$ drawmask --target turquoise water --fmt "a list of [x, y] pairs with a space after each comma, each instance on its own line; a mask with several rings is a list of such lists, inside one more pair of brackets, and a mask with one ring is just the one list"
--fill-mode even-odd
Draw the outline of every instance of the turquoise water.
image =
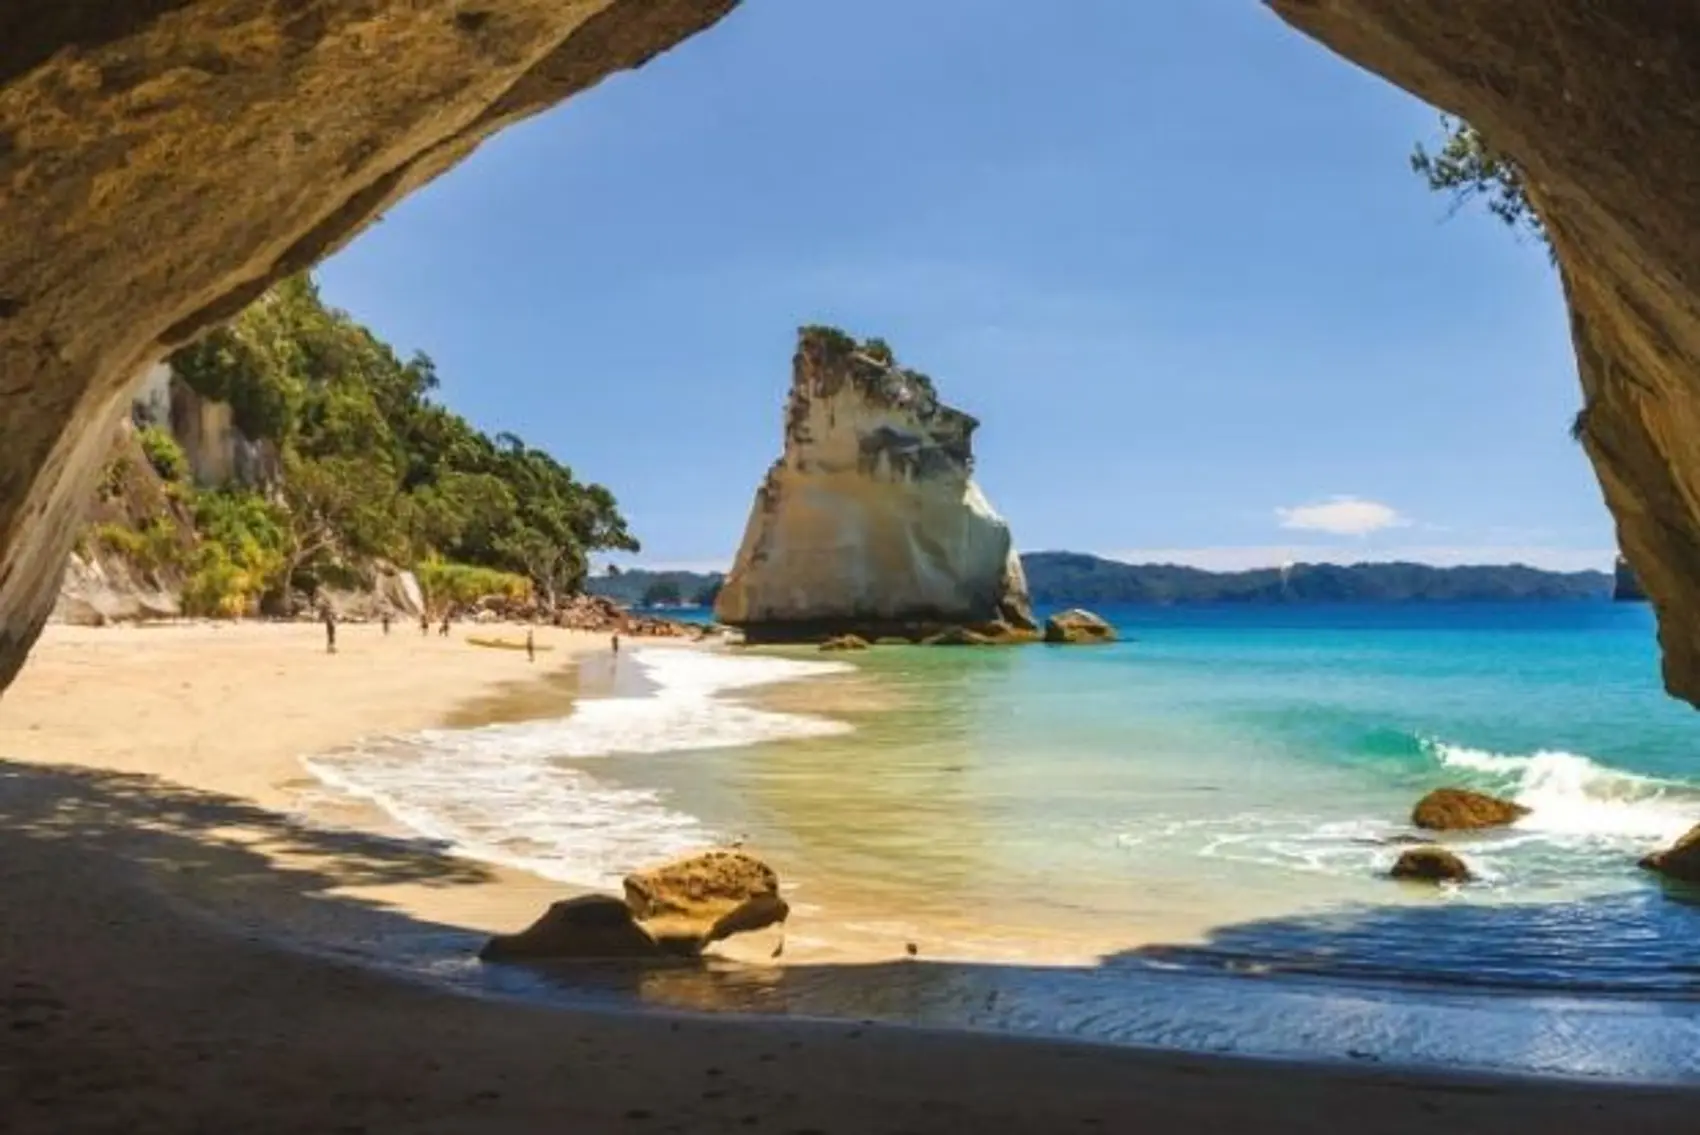
[[[1660, 690], [1651, 614], [1644, 605], [1584, 603], [1105, 610], [1125, 638], [1113, 647], [995, 649], [881, 648], [827, 664], [817, 652], [643, 650], [614, 664], [640, 673], [653, 692], [584, 703], [571, 719], [420, 738], [342, 758], [333, 773], [417, 828], [467, 851], [580, 882], [608, 882], [629, 866], [715, 839], [745, 838], [778, 866], [796, 903], [781, 966], [570, 980], [574, 997], [595, 990], [656, 1005], [869, 1017], [1203, 1048], [1667, 1078], [1700, 1076], [1700, 1031], [1690, 1007], [1700, 994], [1700, 906], [1635, 867], [1636, 858], [1700, 823], [1700, 718]], [[1516, 797], [1533, 812], [1506, 831], [1445, 837], [1481, 881], [1440, 891], [1386, 879], [1420, 794], [1447, 783]]]

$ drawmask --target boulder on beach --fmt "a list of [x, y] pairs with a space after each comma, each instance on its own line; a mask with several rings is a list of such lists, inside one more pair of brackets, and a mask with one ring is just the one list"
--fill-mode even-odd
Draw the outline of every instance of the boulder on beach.
[[1529, 809], [1517, 803], [1474, 791], [1455, 788], [1438, 788], [1425, 795], [1412, 810], [1412, 822], [1417, 827], [1430, 830], [1474, 830], [1508, 825], [1528, 814]]
[[1087, 610], [1076, 608], [1057, 613], [1047, 618], [1044, 629], [1044, 642], [1054, 644], [1082, 644], [1114, 642], [1117, 638], [1115, 630], [1106, 620]]
[[1700, 884], [1700, 825], [1696, 825], [1667, 849], [1650, 854], [1639, 861], [1639, 867], [1685, 882]]
[[656, 959], [665, 955], [655, 937], [639, 925], [629, 905], [614, 896], [591, 894], [556, 902], [533, 924], [519, 933], [492, 937], [478, 955], [484, 961], [639, 959]]
[[1397, 879], [1433, 882], [1468, 882], [1473, 876], [1466, 863], [1454, 853], [1438, 846], [1426, 846], [1403, 851], [1389, 873], [1391, 877]]
[[715, 850], [628, 875], [624, 880], [625, 903], [653, 936], [677, 948], [694, 942], [696, 950], [733, 934], [749, 932], [785, 922], [790, 910], [779, 891], [779, 878], [772, 868], [755, 857], [740, 850]]
[[595, 960], [652, 960], [696, 956], [708, 945], [730, 936], [784, 923], [790, 909], [780, 894], [777, 874], [758, 858], [738, 850], [715, 850], [628, 875], [624, 881], [625, 899], [594, 893], [554, 903], [542, 917], [520, 933], [492, 937], [478, 955], [483, 961]]

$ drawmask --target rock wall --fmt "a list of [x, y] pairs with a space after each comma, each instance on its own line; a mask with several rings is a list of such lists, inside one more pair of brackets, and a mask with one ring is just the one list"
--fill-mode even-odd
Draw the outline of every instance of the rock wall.
[[273, 485], [281, 478], [281, 461], [276, 445], [268, 440], [251, 440], [236, 426], [233, 406], [227, 403], [202, 397], [180, 380], [170, 383], [169, 428], [184, 452], [195, 484], [206, 489], [234, 483], [250, 487]]
[[71, 539], [132, 386], [168, 351], [236, 312], [274, 281], [327, 255], [392, 203], [466, 156], [488, 135], [670, 47], [725, 15], [737, 0], [145, 0], [103, 4], [42, 0], [9, 0], [0, 26], [0, 345], [0, 689], [9, 683], [54, 604]]
[[743, 628], [750, 638], [809, 638], [850, 631], [877, 634], [911, 623], [981, 624], [1001, 620], [1032, 629], [1025, 581], [1008, 527], [971, 479], [974, 418], [939, 401], [928, 378], [899, 367], [880, 349], [823, 328], [800, 333], [785, 416], [784, 449], [758, 490], [739, 552], [714, 606], [719, 621]]
[[1618, 541], [1657, 612], [1666, 688], [1700, 705], [1700, 218], [1700, 149], [1694, 145], [1700, 114], [1700, 5], [1652, 0], [1601, 4], [1585, 0], [1267, 0], [1280, 17], [1340, 53], [1440, 107], [1462, 116], [1518, 163], [1561, 265], [1584, 399], [1580, 433], [1617, 525]]

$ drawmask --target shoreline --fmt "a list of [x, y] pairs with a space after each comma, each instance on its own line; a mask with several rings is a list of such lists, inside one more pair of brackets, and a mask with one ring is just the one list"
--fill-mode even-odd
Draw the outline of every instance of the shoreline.
[[[249, 877], [270, 871], [261, 857], [174, 819], [184, 801], [126, 793], [123, 786], [67, 770], [13, 768], [0, 777], [0, 796], [12, 821], [0, 833], [0, 963], [9, 995], [0, 1001], [0, 1080], [10, 1130], [25, 1135], [229, 1129], [262, 1133], [343, 1131], [519, 1134], [555, 1127], [581, 1131], [830, 1132], [834, 1135], [941, 1135], [980, 1130], [1017, 1134], [1085, 1130], [1306, 1132], [1332, 1128], [1344, 1114], [1366, 1135], [1428, 1135], [1439, 1123], [1461, 1135], [1528, 1129], [1619, 1135], [1686, 1130], [1697, 1093], [1643, 1085], [1258, 1060], [846, 1022], [571, 1009], [475, 998], [233, 932], [160, 899], [143, 858], [156, 853]], [[321, 889], [335, 880], [296, 870], [274, 874], [297, 898], [347, 905]], [[419, 860], [417, 851], [389, 858], [374, 851], [371, 871]], [[324, 852], [352, 853], [333, 833], [318, 834]], [[63, 829], [66, 800], [76, 803], [74, 832]], [[80, 901], [54, 901], [69, 889]]]
[[[1039, 1036], [789, 1017], [574, 1005], [475, 995], [425, 968], [402, 974], [375, 965], [360, 943], [409, 941], [438, 957], [514, 907], [468, 904], [467, 895], [511, 892], [519, 876], [447, 854], [424, 841], [299, 825], [280, 795], [258, 802], [217, 785], [174, 784], [93, 744], [77, 718], [121, 700], [132, 706], [131, 739], [158, 757], [184, 729], [153, 717], [153, 700], [124, 698], [86, 650], [54, 648], [53, 636], [0, 709], [0, 974], [0, 1081], [10, 1129], [28, 1135], [122, 1130], [144, 1134], [220, 1128], [259, 1132], [529, 1132], [557, 1125], [590, 1131], [829, 1131], [836, 1135], [1139, 1129], [1150, 1132], [1315, 1130], [1324, 1115], [1350, 1113], [1359, 1132], [1427, 1134], [1441, 1115], [1450, 1131], [1486, 1133], [1537, 1125], [1587, 1135], [1680, 1130], [1692, 1114], [1695, 1092], [1619, 1082], [1197, 1054]], [[467, 652], [483, 675], [469, 680], [460, 666], [420, 662], [388, 693], [340, 709], [342, 723], [401, 728], [441, 709], [419, 692], [451, 686], [496, 698], [553, 699], [571, 691], [512, 666], [484, 666], [507, 652]], [[326, 664], [310, 628], [293, 642], [264, 639], [259, 652], [300, 648], [283, 666], [285, 685]], [[265, 738], [237, 737], [242, 752], [329, 727], [272, 710], [290, 724]], [[166, 702], [186, 678], [155, 654], [143, 669]], [[230, 787], [254, 782], [239, 769], [214, 767], [192, 750], [175, 758]], [[920, 961], [867, 971], [952, 980], [950, 968]], [[527, 920], [564, 889], [550, 882], [522, 904]], [[175, 711], [192, 719], [203, 697], [226, 697], [217, 678]], [[461, 905], [452, 920], [415, 913], [449, 896]], [[31, 760], [20, 744], [42, 754], [53, 729], [58, 760]], [[298, 935], [277, 935], [277, 912], [292, 911]], [[98, 630], [116, 646], [135, 646], [124, 631]]]
[[[1204, 1022], [1245, 1059], [1281, 1062], [1346, 1048], [1321, 1040], [1300, 1055], [1257, 1047], [1262, 1033], [1234, 1027], [1234, 1016], [1287, 996], [1292, 1013], [1315, 1011], [1329, 1000], [1298, 982], [1258, 982], [1238, 977], [1133, 975], [1115, 969], [1116, 950], [1008, 950], [987, 939], [980, 950], [943, 951], [928, 943], [919, 961], [901, 957], [901, 929], [885, 932], [887, 948], [830, 938], [831, 924], [880, 911], [877, 903], [825, 878], [808, 878], [781, 963], [771, 959], [770, 935], [750, 935], [718, 950], [734, 979], [667, 972], [607, 981], [491, 972], [468, 962], [482, 934], [524, 927], [552, 902], [586, 888], [461, 854], [394, 821], [380, 808], [309, 781], [302, 754], [325, 753], [373, 732], [407, 733], [560, 717], [584, 694], [644, 697], [642, 668], [609, 668], [601, 635], [555, 632], [547, 665], [430, 636], [346, 633], [338, 658], [326, 658], [317, 628], [214, 624], [166, 629], [57, 629], [0, 711], [1, 780], [52, 781], [76, 813], [92, 800], [140, 830], [116, 841], [122, 868], [158, 900], [231, 933], [428, 982], [436, 992], [518, 997], [554, 1012], [757, 1014], [755, 1021], [880, 1018], [890, 1027], [1119, 1048], [1160, 1043], [1177, 1054], [1210, 1045], [1186, 1038]], [[871, 720], [900, 702], [874, 679], [844, 673], [730, 689], [711, 696], [764, 709]], [[1124, 1037], [1055, 1025], [1052, 1002], [1087, 1004], [1103, 997], [1142, 998], [1145, 1030]], [[258, 860], [237, 873], [207, 866], [206, 848]], [[254, 732], [230, 727], [257, 714], [277, 714], [280, 725]], [[980, 996], [1009, 1005], [1003, 1018], [984, 1018], [973, 1005]], [[156, 839], [162, 818], [169, 833], [194, 835], [194, 856], [178, 841]], [[230, 685], [256, 664], [269, 667], [272, 680]], [[1577, 1074], [1483, 1065], [1477, 1074]], [[1639, 1065], [1690, 1077], [1687, 1066], [1664, 1058]], [[1350, 1002], [1350, 986], [1335, 981], [1320, 988]], [[1438, 1013], [1426, 1041], [1453, 1027]], [[1447, 1065], [1412, 1054], [1409, 1063], [1443, 1071]], [[808, 908], [830, 898], [831, 920]], [[1459, 1051], [1505, 1052], [1473, 1041]], [[300, 878], [313, 879], [313, 895], [301, 895]], [[335, 689], [340, 703], [316, 703]]]

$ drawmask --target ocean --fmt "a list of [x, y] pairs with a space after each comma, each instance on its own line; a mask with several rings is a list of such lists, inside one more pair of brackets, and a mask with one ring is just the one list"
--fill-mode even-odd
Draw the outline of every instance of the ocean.
[[[1109, 647], [885, 648], [844, 656], [801, 650], [712, 652], [648, 646], [589, 662], [599, 680], [568, 718], [383, 739], [307, 762], [324, 782], [373, 801], [409, 828], [475, 857], [512, 864], [576, 885], [609, 886], [628, 868], [719, 841], [742, 839], [775, 862], [796, 904], [784, 967], [719, 966], [649, 979], [462, 975], [482, 988], [531, 996], [603, 997], [663, 1006], [847, 1016], [1249, 1053], [1678, 1079], [1700, 1077], [1700, 899], [1636, 869], [1636, 859], [1700, 823], [1700, 718], [1660, 690], [1652, 616], [1644, 604], [1576, 603], [1104, 609], [1123, 637]], [[1479, 788], [1516, 799], [1532, 811], [1511, 829], [1443, 839], [1480, 877], [1466, 887], [1433, 889], [1387, 880], [1415, 800], [1440, 784]]]

